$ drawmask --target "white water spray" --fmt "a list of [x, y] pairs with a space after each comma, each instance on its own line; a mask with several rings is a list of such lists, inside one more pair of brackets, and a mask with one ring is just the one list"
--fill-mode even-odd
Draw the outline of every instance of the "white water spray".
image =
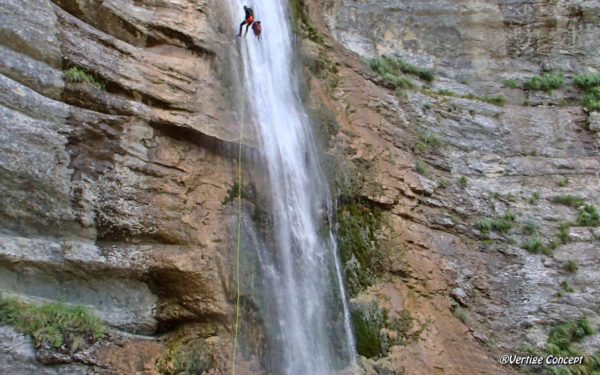
[[[243, 60], [246, 94], [257, 124], [260, 149], [268, 170], [273, 204], [273, 248], [258, 250], [268, 304], [270, 330], [267, 334], [272, 353], [271, 364], [275, 372], [290, 375], [328, 375], [344, 368], [353, 368], [356, 364], [355, 346], [352, 334], [342, 275], [334, 239], [330, 232], [322, 234], [323, 211], [331, 208], [330, 193], [322, 172], [309, 120], [301, 102], [298, 83], [294, 71], [292, 39], [287, 0], [254, 0], [250, 5], [254, 10], [255, 20], [262, 21], [263, 31], [262, 41], [257, 41], [250, 30], [247, 37], [239, 40]], [[243, 16], [243, 1], [229, 0], [236, 33]]]

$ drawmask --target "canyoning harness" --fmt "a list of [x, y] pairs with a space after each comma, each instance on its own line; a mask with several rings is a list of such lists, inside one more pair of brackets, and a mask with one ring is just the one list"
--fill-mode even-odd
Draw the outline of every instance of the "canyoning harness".
[[245, 24], [251, 25], [254, 21], [254, 18], [253, 9], [249, 7], [244, 7], [245, 13]]

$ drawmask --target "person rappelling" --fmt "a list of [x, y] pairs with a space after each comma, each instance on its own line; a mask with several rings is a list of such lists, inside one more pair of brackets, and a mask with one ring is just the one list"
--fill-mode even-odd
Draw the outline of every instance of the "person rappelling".
[[261, 36], [262, 30], [261, 21], [256, 20], [252, 25], [252, 29], [257, 40], [261, 41]]
[[246, 25], [246, 31], [244, 35], [245, 36], [246, 36], [250, 27], [254, 22], [254, 16], [253, 9], [245, 5], [244, 4], [245, 17], [244, 21], [240, 24], [240, 27], [238, 37], [242, 37], [242, 30], [244, 25]]

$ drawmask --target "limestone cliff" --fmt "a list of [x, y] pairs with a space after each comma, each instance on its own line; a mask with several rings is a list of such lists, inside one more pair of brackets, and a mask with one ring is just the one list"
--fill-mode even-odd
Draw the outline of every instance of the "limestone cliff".
[[[298, 55], [305, 71], [305, 100], [323, 137], [324, 153], [337, 203], [336, 228], [354, 315], [354, 325], [365, 374], [512, 374], [519, 369], [498, 364], [500, 354], [545, 350], [552, 329], [584, 318], [596, 332], [600, 330], [600, 231], [589, 211], [600, 206], [600, 115], [581, 106], [584, 92], [573, 84], [575, 75], [600, 72], [600, 2], [593, 0], [538, 1], [298, 0], [290, 2], [298, 36]], [[86, 306], [112, 328], [106, 337], [75, 353], [48, 352], [9, 326], [0, 326], [0, 372], [15, 374], [125, 374], [226, 373], [231, 328], [230, 193], [233, 185], [239, 111], [237, 52], [232, 44], [224, 2], [205, 0], [0, 0], [0, 141], [0, 295], [37, 303], [55, 301]], [[548, 92], [531, 89], [530, 78], [545, 74], [559, 74], [564, 82]], [[590, 356], [600, 348], [600, 335], [587, 333], [576, 346]], [[404, 74], [387, 76], [372, 62], [403, 61]], [[260, 185], [260, 171], [251, 171]]]
[[[378, 373], [435, 374], [512, 373], [516, 368], [498, 365], [500, 354], [544, 350], [552, 330], [583, 319], [597, 330], [599, 324], [600, 236], [598, 220], [588, 221], [582, 218], [600, 206], [600, 136], [596, 126], [597, 113], [581, 107], [583, 92], [573, 85], [576, 75], [599, 72], [600, 3], [595, 1], [367, 1], [333, 0], [298, 2], [300, 32], [304, 35], [303, 54], [311, 78], [308, 96], [317, 116], [340, 127], [328, 126], [329, 153], [357, 178], [350, 184], [342, 178], [341, 196], [359, 203], [364, 209], [380, 214], [382, 219], [366, 253], [379, 258], [377, 265], [363, 261], [360, 253], [350, 257], [345, 270], [368, 279], [351, 300], [357, 312], [377, 306], [391, 317], [409, 325], [374, 324], [380, 331], [375, 335], [357, 330], [360, 351], [360, 340], [384, 339], [380, 352], [371, 352], [373, 371]], [[534, 90], [531, 78], [554, 73], [565, 82], [552, 91]], [[591, 334], [577, 344], [584, 353], [597, 356], [599, 334]], [[401, 61], [402, 77], [393, 77], [381, 65]]]
[[[86, 306], [117, 330], [108, 347], [92, 347], [91, 359], [63, 358], [62, 362], [84, 362], [113, 373], [156, 373], [156, 359], [174, 329], [185, 330], [198, 325], [216, 327], [198, 337], [213, 337], [210, 346], [226, 343], [231, 309], [228, 300], [228, 236], [231, 217], [225, 204], [235, 173], [229, 145], [238, 141], [232, 51], [222, 29], [228, 22], [220, 2], [183, 0], [163, 1], [95, 1], [4, 0], [0, 2], [1, 77], [0, 140], [0, 290], [4, 297], [15, 296], [36, 301], [58, 300]], [[37, 369], [34, 353], [2, 347], [0, 373], [84, 372], [79, 365], [51, 370]], [[118, 337], [118, 331], [152, 336]], [[3, 332], [3, 340], [15, 333]]]

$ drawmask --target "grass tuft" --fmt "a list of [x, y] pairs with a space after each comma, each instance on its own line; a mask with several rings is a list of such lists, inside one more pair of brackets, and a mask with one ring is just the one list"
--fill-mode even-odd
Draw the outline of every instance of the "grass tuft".
[[40, 305], [27, 304], [14, 299], [0, 299], [0, 323], [12, 326], [19, 332], [30, 335], [33, 339], [36, 349], [44, 347], [65, 353], [73, 353], [78, 351], [98, 340], [106, 334], [106, 328], [102, 322], [84, 307], [80, 306], [72, 306], [57, 302]]
[[428, 150], [436, 150], [443, 147], [444, 143], [440, 137], [436, 134], [432, 133], [419, 133], [419, 142], [416, 143], [414, 150], [421, 153], [425, 152]]
[[570, 239], [569, 234], [569, 228], [571, 227], [571, 223], [570, 223], [564, 222], [566, 223], [562, 223], [559, 227], [559, 230], [557, 236], [561, 243], [564, 244], [568, 243]]
[[538, 229], [537, 225], [533, 222], [531, 221], [529, 221], [525, 223], [523, 227], [523, 233], [531, 235], [537, 233]]
[[434, 74], [432, 70], [417, 67], [402, 60], [384, 56], [370, 61], [369, 64], [372, 70], [380, 75], [387, 81], [399, 88], [408, 88], [413, 87], [412, 81], [402, 75], [406, 74], [413, 75], [427, 82], [432, 82], [434, 79]]
[[571, 273], [576, 273], [578, 270], [579, 269], [577, 261], [573, 260], [568, 260], [563, 266], [563, 268], [566, 272]]
[[587, 93], [584, 97], [582, 103], [584, 107], [591, 111], [600, 111], [600, 86], [597, 86], [587, 91]]
[[557, 184], [558, 187], [565, 187], [569, 185], [570, 184], [570, 180], [569, 177], [564, 177], [564, 178], [560, 180]]
[[600, 214], [594, 206], [586, 204], [580, 212], [576, 222], [580, 226], [596, 227], [600, 226]]
[[543, 243], [539, 238], [535, 238], [529, 240], [522, 244], [522, 248], [526, 250], [531, 253], [536, 254], [543, 253], [547, 250]]
[[421, 175], [426, 177], [429, 174], [427, 166], [425, 163], [419, 160], [416, 160], [415, 165], [415, 170]]
[[554, 203], [576, 208], [583, 206], [585, 204], [585, 200], [582, 198], [571, 195], [563, 195], [561, 196], [553, 197], [551, 201]]
[[516, 80], [510, 79], [506, 79], [504, 83], [504, 86], [508, 88], [515, 89], [519, 88], [520, 85], [519, 84]]
[[487, 234], [491, 231], [502, 233], [507, 233], [511, 229], [516, 218], [515, 214], [511, 211], [507, 211], [504, 215], [498, 218], [485, 218], [475, 222], [474, 227], [482, 232], [482, 233]]
[[560, 88], [564, 83], [564, 75], [557, 73], [549, 73], [542, 76], [535, 77], [531, 78], [531, 80], [527, 82], [526, 86], [529, 90], [549, 92], [556, 89]]
[[443, 180], [439, 180], [437, 186], [440, 189], [444, 189], [448, 188], [449, 184], [448, 180], [441, 179]]
[[68, 69], [64, 72], [64, 77], [68, 82], [77, 83], [87, 83], [101, 90], [106, 90], [105, 83], [97, 79], [91, 74], [82, 68], [75, 66]]
[[588, 90], [598, 86], [600, 86], [600, 73], [593, 73], [591, 74], [582, 74], [575, 76], [574, 80], [574, 84], [579, 88], [583, 90]]
[[590, 74], [585, 74], [577, 75], [574, 79], [574, 84], [580, 89], [585, 92], [585, 94], [582, 101], [582, 105], [591, 111], [596, 111], [600, 110], [600, 73], [594, 73]]
[[506, 97], [500, 94], [501, 95], [497, 95], [485, 96], [479, 98], [479, 99], [485, 102], [499, 106], [504, 106], [506, 102]]

